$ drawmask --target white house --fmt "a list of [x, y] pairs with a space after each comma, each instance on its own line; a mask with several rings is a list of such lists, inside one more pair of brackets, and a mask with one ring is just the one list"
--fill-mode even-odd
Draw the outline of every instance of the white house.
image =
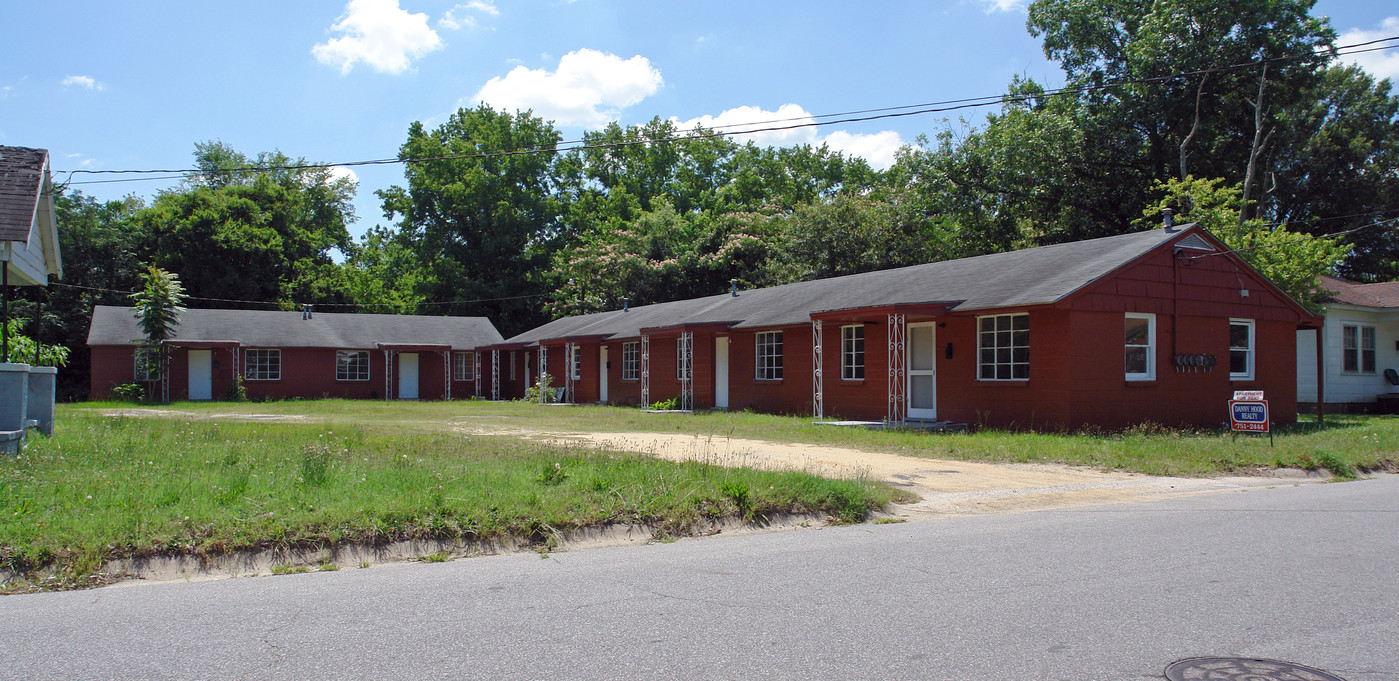
[[[1386, 411], [1399, 406], [1399, 387], [1386, 378], [1387, 368], [1399, 373], [1399, 282], [1362, 284], [1332, 277], [1321, 277], [1319, 285], [1328, 295], [1325, 301], [1325, 322], [1321, 333], [1322, 353], [1322, 390], [1327, 411]], [[1298, 400], [1302, 405], [1314, 408], [1317, 402], [1318, 365], [1316, 351], [1317, 340], [1314, 331], [1298, 331], [1297, 336]]]

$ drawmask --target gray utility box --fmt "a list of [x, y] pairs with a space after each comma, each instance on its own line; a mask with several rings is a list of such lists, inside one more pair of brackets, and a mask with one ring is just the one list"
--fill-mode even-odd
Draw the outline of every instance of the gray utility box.
[[56, 376], [56, 367], [35, 367], [19, 363], [0, 363], [0, 452], [11, 453], [17, 452], [28, 428], [38, 428], [44, 435], [52, 435], [54, 424]]

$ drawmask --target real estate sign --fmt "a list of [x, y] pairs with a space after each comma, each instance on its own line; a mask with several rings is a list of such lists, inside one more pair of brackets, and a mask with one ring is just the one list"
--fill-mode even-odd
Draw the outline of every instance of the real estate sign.
[[1265, 433], [1270, 432], [1270, 422], [1268, 412], [1268, 404], [1266, 400], [1236, 400], [1229, 401], [1231, 425], [1233, 431]]

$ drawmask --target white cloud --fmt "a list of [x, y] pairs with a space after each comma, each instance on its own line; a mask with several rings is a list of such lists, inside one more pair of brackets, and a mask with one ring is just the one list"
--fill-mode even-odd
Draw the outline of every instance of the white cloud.
[[351, 168], [343, 166], [331, 166], [329, 169], [330, 176], [332, 181], [338, 180], [343, 178], [355, 183], [359, 184], [359, 179], [356, 173]]
[[563, 55], [555, 72], [518, 66], [502, 77], [491, 78], [472, 99], [506, 111], [531, 109], [538, 116], [564, 126], [600, 126], [615, 118], [619, 110], [633, 105], [658, 91], [663, 84], [660, 72], [644, 57], [638, 55], [628, 59], [590, 49], [582, 49]]
[[438, 26], [445, 29], [453, 30], [465, 27], [474, 27], [477, 23], [477, 18], [466, 13], [469, 12], [478, 12], [495, 16], [499, 14], [499, 10], [495, 7], [493, 3], [480, 0], [473, 0], [467, 3], [457, 4], [445, 12], [438, 22]]
[[898, 151], [904, 144], [899, 133], [892, 131], [883, 131], [871, 134], [857, 134], [844, 131], [833, 131], [823, 140], [830, 148], [841, 151], [846, 155], [864, 158], [873, 168], [886, 169], [893, 165]]
[[[1391, 49], [1363, 52], [1341, 57], [1361, 67], [1377, 79], [1389, 78], [1399, 83], [1399, 52]], [[1372, 30], [1352, 29], [1341, 34], [1337, 41], [1337, 45], [1352, 45], [1394, 36], [1399, 33], [1399, 16], [1392, 16], [1383, 20], [1378, 28]], [[1393, 45], [1393, 43], [1381, 43], [1360, 48], [1378, 47], [1382, 45]]]
[[397, 0], [349, 0], [345, 13], [330, 30], [345, 34], [314, 46], [311, 51], [320, 62], [329, 65], [338, 65], [342, 73], [348, 73], [358, 61], [380, 72], [398, 74], [408, 69], [412, 61], [442, 47], [442, 39], [428, 26], [428, 16], [422, 13], [412, 14], [400, 8]]
[[987, 13], [1000, 12], [1007, 12], [1023, 10], [1026, 6], [1026, 0], [980, 0], [985, 7]]
[[83, 75], [66, 76], [61, 82], [65, 88], [77, 87], [89, 90], [95, 90], [100, 91], [105, 89], [105, 86], [91, 77]]
[[892, 165], [897, 151], [904, 143], [896, 131], [884, 131], [870, 134], [852, 133], [838, 129], [822, 137], [819, 128], [814, 126], [815, 118], [801, 106], [794, 104], [784, 104], [775, 111], [767, 111], [758, 107], [744, 106], [726, 110], [716, 116], [708, 115], [686, 121], [672, 118], [682, 130], [691, 130], [697, 125], [727, 133], [748, 133], [738, 135], [735, 139], [741, 143], [752, 141], [759, 146], [794, 146], [804, 144], [819, 146], [823, 144], [846, 155], [864, 158], [872, 167], [883, 169]]

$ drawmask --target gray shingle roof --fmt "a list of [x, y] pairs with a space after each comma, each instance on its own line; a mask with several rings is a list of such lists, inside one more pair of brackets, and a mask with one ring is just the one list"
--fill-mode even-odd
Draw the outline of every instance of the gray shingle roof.
[[[271, 311], [208, 309], [187, 309], [181, 316], [176, 332], [176, 341], [236, 341], [245, 347], [299, 347], [369, 349], [378, 344], [448, 345], [455, 349], [469, 349], [501, 342], [502, 336], [485, 317], [449, 317], [315, 312], [309, 320], [303, 319], [300, 311]], [[88, 345], [129, 345], [142, 336], [130, 307], [95, 306], [88, 338]]]
[[1089, 240], [798, 283], [740, 292], [737, 297], [725, 294], [560, 319], [509, 339], [513, 342], [528, 342], [571, 336], [597, 335], [634, 338], [644, 328], [683, 324], [730, 323], [737, 329], [807, 323], [814, 312], [903, 304], [948, 303], [951, 310], [968, 311], [1054, 303], [1164, 244], [1199, 230], [1192, 225], [1183, 225], [1169, 232], [1160, 229]]
[[43, 172], [48, 154], [47, 150], [8, 146], [0, 146], [0, 241], [27, 241], [43, 186]]

